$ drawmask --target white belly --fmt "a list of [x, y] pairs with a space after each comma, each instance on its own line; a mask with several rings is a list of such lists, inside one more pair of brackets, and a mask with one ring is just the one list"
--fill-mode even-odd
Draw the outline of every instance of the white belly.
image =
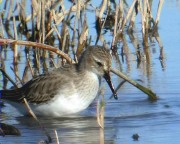
[[[88, 72], [86, 76], [86, 80], [82, 81], [79, 85], [77, 90], [74, 90], [74, 93], [70, 95], [66, 95], [66, 93], [63, 93], [62, 90], [59, 90], [59, 92], [52, 101], [45, 104], [35, 105], [33, 107], [34, 112], [39, 115], [50, 116], [54, 117], [58, 117], [72, 114], [77, 113], [85, 109], [90, 105], [97, 95], [99, 90], [99, 80], [96, 74]], [[74, 88], [69, 88], [70, 91]]]

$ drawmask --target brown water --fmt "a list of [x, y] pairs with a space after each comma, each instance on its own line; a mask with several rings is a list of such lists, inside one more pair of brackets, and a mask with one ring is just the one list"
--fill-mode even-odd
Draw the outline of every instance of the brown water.
[[[118, 92], [119, 100], [109, 99], [111, 92], [105, 82], [101, 85], [106, 88], [105, 94], [106, 104], [105, 108], [104, 127], [105, 125], [104, 132], [98, 125], [96, 119], [96, 102], [95, 102], [79, 116], [72, 118], [60, 118], [56, 119], [46, 118], [40, 118], [41, 121], [53, 138], [53, 143], [56, 143], [55, 138], [54, 129], [56, 129], [58, 134], [59, 140], [61, 144], [75, 143], [80, 144], [94, 144], [99, 143], [112, 144], [131, 144], [135, 143], [146, 144], [176, 144], [180, 143], [180, 109], [180, 90], [179, 86], [180, 78], [180, 69], [178, 65], [180, 58], [180, 19], [179, 15], [180, 9], [180, 1], [171, 0], [173, 1], [165, 1], [162, 9], [159, 27], [159, 33], [164, 48], [163, 50], [165, 57], [164, 61], [159, 61], [160, 49], [156, 42], [149, 42], [149, 49], [151, 57], [151, 61], [148, 66], [145, 61], [141, 63], [138, 69], [135, 55], [135, 51], [130, 42], [129, 44], [129, 64], [125, 63], [123, 64], [122, 71], [127, 74], [133, 79], [140, 79], [144, 82], [142, 84], [152, 89], [159, 96], [159, 100], [156, 102], [151, 102], [148, 100], [146, 95], [126, 82]], [[33, 118], [27, 117], [21, 117], [16, 110], [9, 105], [7, 103], [5, 108], [3, 108], [4, 115], [1, 121], [5, 123], [10, 124], [18, 128], [21, 132], [22, 136], [10, 136], [0, 137], [0, 144], [10, 144], [15, 143], [19, 144], [30, 143], [34, 144], [47, 139]], [[12, 72], [8, 67], [12, 66], [12, 52], [9, 48], [6, 62], [5, 60], [7, 71], [10, 75]], [[113, 84], [118, 85], [120, 79], [113, 75]], [[132, 137], [133, 134], [139, 134], [139, 141], [134, 141]], [[19, 66], [20, 71], [24, 65], [23, 61]], [[141, 34], [140, 32], [137, 32], [138, 41]], [[2, 86], [2, 77], [0, 77], [0, 86]], [[118, 66], [114, 62], [114, 67]], [[129, 39], [127, 36], [127, 40], [129, 43]], [[119, 54], [121, 51], [119, 48]]]

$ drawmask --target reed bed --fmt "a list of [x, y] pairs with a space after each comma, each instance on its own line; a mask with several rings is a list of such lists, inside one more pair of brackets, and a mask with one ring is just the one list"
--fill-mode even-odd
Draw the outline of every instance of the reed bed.
[[[128, 70], [130, 70], [130, 63], [129, 54], [131, 53], [127, 41], [127, 35], [136, 52], [137, 67], [143, 66], [144, 70], [146, 69], [148, 75], [150, 75], [151, 54], [149, 48], [149, 42], [155, 39], [160, 49], [159, 48], [160, 53], [159, 58], [163, 69], [165, 69], [163, 46], [158, 31], [158, 26], [162, 7], [164, 0], [159, 0], [158, 8], [156, 14], [154, 17], [152, 12], [153, 0], [133, 0], [131, 4], [128, 4], [126, 0], [122, 1], [123, 0], [115, 1], [103, 0], [99, 6], [95, 6], [91, 0], [79, 0], [73, 1], [55, 0], [51, 1], [37, 0], [28, 1], [24, 0], [19, 1], [7, 0], [0, 5], [3, 5], [3, 9], [0, 13], [0, 69], [3, 75], [3, 88], [6, 89], [8, 79], [16, 88], [23, 84], [36, 75], [42, 73], [41, 68], [43, 69], [43, 72], [48, 71], [49, 65], [53, 64], [53, 67], [58, 67], [67, 62], [70, 63], [74, 63], [78, 62], [78, 58], [87, 45], [98, 44], [103, 45], [112, 50], [114, 58], [119, 63], [118, 70], [122, 72], [122, 63], [126, 63]], [[13, 52], [13, 68], [11, 68], [15, 75], [16, 83], [6, 71], [7, 68], [5, 62], [8, 56], [6, 55], [7, 45], [10, 45]], [[104, 111], [102, 105], [101, 108], [97, 108], [98, 112], [97, 119], [102, 131], [104, 126], [104, 123], [102, 118]], [[92, 27], [92, 22], [89, 22], [88, 13], [94, 14], [95, 30], [96, 34], [91, 35]], [[24, 69], [23, 74], [19, 71], [18, 66], [22, 60], [21, 56], [23, 52], [26, 63]], [[154, 95], [148, 97], [156, 100], [157, 98], [153, 92], [146, 89], [146, 93]], [[105, 39], [108, 30], [111, 33], [110, 42], [109, 44]], [[127, 81], [130, 80], [115, 70], [113, 68], [111, 71], [122, 77]], [[140, 18], [141, 22], [141, 26], [137, 30], [136, 23]], [[144, 89], [136, 83], [131, 81], [131, 83], [140, 89]], [[136, 31], [141, 31], [141, 37], [137, 38]], [[65, 3], [70, 3], [68, 9]], [[59, 141], [57, 136], [56, 136], [57, 144]], [[43, 65], [41, 62], [42, 58], [44, 60]], [[55, 62], [56, 58], [61, 59], [59, 60]], [[46, 60], [49, 60], [48, 65]], [[146, 62], [144, 64], [144, 58]], [[102, 133], [101, 137], [104, 137]]]

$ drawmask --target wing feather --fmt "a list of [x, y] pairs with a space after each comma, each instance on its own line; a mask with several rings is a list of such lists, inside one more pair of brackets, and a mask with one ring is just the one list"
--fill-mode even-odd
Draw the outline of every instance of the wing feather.
[[49, 73], [44, 74], [37, 77], [33, 79], [28, 82], [21, 88], [16, 89], [12, 90], [3, 90], [1, 91], [2, 95], [2, 98], [5, 99], [12, 101], [21, 102], [23, 102], [23, 98], [26, 98], [28, 102], [33, 103], [38, 103], [36, 104], [47, 102], [53, 98], [59, 91], [61, 89], [69, 85], [73, 75], [74, 77], [76, 73], [75, 68], [75, 66], [71, 65], [66, 65], [65, 67], [59, 68]]

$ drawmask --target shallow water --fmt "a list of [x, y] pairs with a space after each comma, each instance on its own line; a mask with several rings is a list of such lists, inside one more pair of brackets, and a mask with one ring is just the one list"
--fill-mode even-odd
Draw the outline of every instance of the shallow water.
[[[122, 71], [134, 79], [140, 79], [144, 82], [142, 84], [152, 89], [159, 96], [159, 100], [155, 102], [151, 102], [148, 100], [146, 95], [126, 82], [118, 92], [119, 100], [107, 99], [111, 96], [111, 92], [104, 81], [102, 86], [106, 88], [105, 95], [106, 103], [105, 110], [104, 127], [105, 125], [104, 132], [98, 125], [96, 119], [96, 102], [95, 102], [79, 116], [70, 118], [60, 118], [56, 119], [46, 118], [40, 118], [41, 121], [53, 138], [53, 143], [56, 143], [55, 138], [54, 129], [56, 129], [61, 144], [75, 143], [80, 144], [94, 144], [99, 143], [112, 144], [131, 144], [135, 143], [148, 144], [176, 144], [180, 143], [180, 110], [180, 98], [179, 100], [180, 92], [179, 84], [180, 80], [180, 70], [178, 63], [180, 60], [179, 53], [180, 55], [180, 26], [179, 28], [180, 20], [179, 14], [180, 10], [180, 1], [171, 0], [173, 1], [165, 1], [162, 9], [159, 27], [159, 34], [164, 47], [165, 59], [163, 63], [165, 66], [163, 69], [159, 59], [159, 46], [154, 42], [150, 43], [149, 47], [151, 55], [151, 62], [148, 68], [141, 64], [141, 67], [137, 69], [137, 63], [133, 54], [134, 52], [133, 48], [130, 48], [130, 68], [125, 64]], [[21, 132], [22, 136], [10, 136], [0, 137], [0, 144], [22, 143], [30, 143], [34, 144], [47, 139], [33, 118], [29, 117], [20, 117], [17, 111], [8, 104], [3, 110], [3, 111], [6, 118], [2, 121], [17, 127]], [[132, 137], [133, 134], [139, 134], [139, 141], [134, 141]], [[113, 75], [113, 83], [118, 86], [119, 79]], [[12, 60], [10, 56], [6, 63], [12, 66]], [[12, 54], [10, 49], [8, 54]], [[136, 34], [140, 36], [140, 32]], [[0, 81], [0, 86], [2, 82]]]

